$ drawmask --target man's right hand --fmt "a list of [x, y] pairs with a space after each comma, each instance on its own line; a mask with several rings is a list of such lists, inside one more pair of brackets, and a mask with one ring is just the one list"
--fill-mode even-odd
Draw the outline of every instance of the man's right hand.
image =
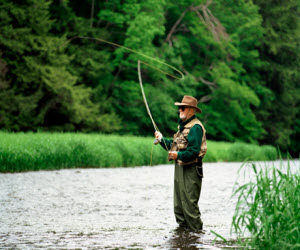
[[162, 138], [163, 137], [161, 133], [157, 131], [155, 133], [155, 139], [159, 140], [160, 143]]

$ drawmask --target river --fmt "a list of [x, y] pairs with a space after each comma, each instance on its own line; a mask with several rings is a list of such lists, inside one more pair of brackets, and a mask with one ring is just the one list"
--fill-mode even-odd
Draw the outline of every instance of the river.
[[[231, 197], [232, 189], [237, 178], [241, 163], [204, 163], [204, 176], [199, 204], [205, 231], [201, 234], [178, 230], [173, 213], [173, 179], [174, 165], [150, 166], [130, 168], [90, 169], [69, 169], [50, 171], [42, 171], [8, 174], [0, 174], [0, 248], [19, 249], [45, 248], [50, 249], [175, 249], [181, 248], [198, 249], [216, 249], [235, 248], [235, 235], [230, 233], [232, 216], [234, 211], [236, 199]], [[211, 230], [216, 232], [232, 242], [226, 244], [219, 240], [214, 241], [215, 237]], [[265, 163], [257, 163], [261, 165], [280, 165], [278, 161]], [[299, 165], [299, 161], [293, 163]]]

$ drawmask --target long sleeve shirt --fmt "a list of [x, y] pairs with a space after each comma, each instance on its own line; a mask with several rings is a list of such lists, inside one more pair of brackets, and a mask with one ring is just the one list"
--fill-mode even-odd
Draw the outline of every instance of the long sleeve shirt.
[[[200, 125], [196, 124], [191, 128], [189, 133], [187, 137], [188, 143], [187, 148], [183, 151], [178, 152], [178, 154], [177, 158], [182, 161], [184, 162], [188, 162], [192, 161], [196, 158], [198, 157], [200, 150], [202, 141], [203, 133], [202, 127]], [[173, 143], [173, 139], [168, 139], [164, 137], [163, 137], [160, 143], [161, 146], [166, 150], [170, 150]], [[179, 128], [180, 134], [183, 130], [185, 125], [195, 118], [195, 116], [193, 116], [187, 120], [183, 122], [181, 119], [178, 121], [179, 125]]]

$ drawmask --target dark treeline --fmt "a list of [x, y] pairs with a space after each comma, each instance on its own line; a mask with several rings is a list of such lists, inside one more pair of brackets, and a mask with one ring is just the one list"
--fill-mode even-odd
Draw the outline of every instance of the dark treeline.
[[[74, 131], [130, 134], [141, 135], [153, 135], [153, 129], [144, 105], [138, 82], [137, 61], [146, 59], [120, 48], [97, 41], [76, 39], [61, 47], [69, 39], [78, 35], [104, 39], [133, 49], [166, 62], [185, 73], [185, 80], [174, 79], [143, 65], [142, 72], [145, 90], [152, 114], [159, 128], [169, 136], [177, 127], [177, 111], [173, 103], [186, 95], [196, 96], [204, 113], [200, 117], [207, 129], [208, 139], [228, 141], [241, 141], [275, 145], [299, 157], [299, 142], [300, 122], [299, 112], [300, 54], [300, 2], [296, 0], [279, 1], [275, 0], [182, 0], [178, 1], [164, 0], [111, 0], [107, 1], [91, 0], [0, 0], [0, 129], [11, 131]], [[173, 74], [169, 69], [155, 63], [154, 65]]]

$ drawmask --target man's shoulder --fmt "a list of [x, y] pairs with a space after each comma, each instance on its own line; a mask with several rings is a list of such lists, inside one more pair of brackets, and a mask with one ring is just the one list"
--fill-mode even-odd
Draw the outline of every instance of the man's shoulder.
[[194, 127], [196, 125], [203, 126], [201, 122], [198, 118], [194, 118], [193, 120], [189, 122], [188, 126], [190, 127]]
[[198, 123], [196, 123], [196, 125], [195, 123], [191, 129], [192, 130], [197, 130], [195, 131], [202, 130], [203, 130], [201, 125]]
[[192, 125], [190, 129], [190, 130], [197, 131], [201, 132], [202, 134], [205, 130], [205, 129], [201, 121], [197, 118], [196, 118], [192, 121], [194, 122], [190, 125]]

